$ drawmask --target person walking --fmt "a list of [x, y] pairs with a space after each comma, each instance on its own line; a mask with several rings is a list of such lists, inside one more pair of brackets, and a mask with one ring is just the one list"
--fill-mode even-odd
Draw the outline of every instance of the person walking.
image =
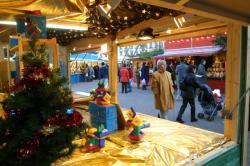
[[149, 77], [149, 70], [147, 65], [146, 67], [146, 62], [143, 62], [141, 70], [141, 74], [142, 86], [143, 91], [144, 90], [148, 89], [146, 87], [148, 83]]
[[202, 59], [201, 62], [198, 67], [197, 71], [197, 75], [199, 75], [198, 81], [200, 81], [200, 83], [204, 84], [205, 83], [206, 85], [207, 81], [207, 74], [205, 66], [206, 64], [206, 60]]
[[96, 78], [97, 80], [99, 76], [98, 75], [99, 71], [99, 67], [98, 64], [96, 64], [93, 69], [94, 69], [95, 80]]
[[152, 83], [151, 88], [154, 95], [155, 103], [155, 108], [159, 110], [160, 111], [158, 115], [158, 117], [162, 118], [163, 119], [167, 119], [167, 117], [166, 115], [169, 109], [173, 109], [174, 107], [174, 92], [173, 85], [171, 77], [171, 72], [170, 74], [167, 70], [166, 72], [166, 62], [163, 60], [158, 60], [157, 65], [157, 71], [154, 72], [152, 76]]
[[96, 77], [95, 76], [94, 70], [91, 64], [88, 68], [89, 81], [94, 81], [92, 80]]
[[108, 68], [103, 61], [101, 64], [102, 65], [99, 71], [99, 78], [102, 79], [100, 80], [104, 82], [106, 88], [108, 85]]
[[126, 69], [126, 64], [123, 64], [123, 67], [121, 67], [119, 75], [120, 75], [122, 86], [122, 92], [123, 94], [125, 90], [125, 93], [128, 93], [127, 88], [129, 80], [129, 72], [127, 68]]
[[166, 70], [171, 73], [172, 83], [173, 81], [173, 87], [176, 88], [176, 82], [175, 84], [176, 79], [175, 72], [173, 65], [173, 62], [172, 61], [168, 61], [167, 64]]
[[176, 84], [177, 82], [177, 92], [176, 99], [178, 100], [180, 97], [181, 92], [180, 88], [180, 84], [183, 80], [186, 74], [186, 72], [188, 65], [187, 66], [184, 62], [184, 58], [182, 57], [180, 58], [180, 62], [176, 67], [177, 79]]
[[182, 88], [181, 93], [181, 95], [183, 99], [182, 105], [179, 111], [178, 115], [176, 119], [177, 122], [184, 123], [183, 119], [182, 121], [182, 116], [189, 102], [191, 109], [191, 122], [196, 122], [197, 120], [195, 116], [195, 104], [196, 88], [200, 88], [202, 90], [206, 90], [206, 87], [199, 82], [196, 77], [194, 73], [195, 73], [195, 66], [193, 65], [189, 65], [187, 68], [186, 75], [183, 79], [182, 85], [179, 86]]
[[133, 80], [133, 71], [134, 73], [133, 69], [133, 65], [129, 65], [128, 69], [129, 73], [129, 79], [130, 77], [128, 84], [128, 89], [129, 91], [127, 92], [132, 92]]
[[140, 85], [141, 75], [141, 71], [139, 67], [139, 65], [137, 62], [136, 69], [135, 73], [136, 75], [137, 89], [140, 89]]

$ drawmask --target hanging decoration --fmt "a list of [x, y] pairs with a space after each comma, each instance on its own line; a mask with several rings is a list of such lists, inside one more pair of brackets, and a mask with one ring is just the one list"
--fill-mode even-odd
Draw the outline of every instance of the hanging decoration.
[[96, 0], [81, 0], [85, 5], [87, 9], [86, 14], [89, 17], [83, 23], [89, 24], [88, 31], [71, 30], [67, 30], [49, 29], [47, 33], [48, 38], [56, 37], [59, 44], [64, 46], [70, 44], [72, 41], [81, 39], [82, 38], [89, 38], [91, 37], [102, 38], [109, 35], [116, 35], [117, 32], [123, 30], [141, 22], [150, 19], [159, 19], [164, 16], [169, 16], [174, 17], [178, 16], [184, 13], [177, 11], [173, 10], [154, 6], [141, 3], [129, 0], [123, 0], [113, 9], [108, 13], [108, 17], [103, 15], [101, 11], [99, 6], [104, 6], [109, 6], [106, 1]]

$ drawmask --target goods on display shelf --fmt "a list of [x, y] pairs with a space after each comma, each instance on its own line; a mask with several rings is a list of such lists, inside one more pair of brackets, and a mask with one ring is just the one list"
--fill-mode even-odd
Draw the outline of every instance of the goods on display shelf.
[[215, 60], [213, 64], [212, 63], [212, 67], [209, 67], [207, 70], [207, 76], [211, 78], [223, 78], [225, 77], [225, 73], [224, 62], [217, 57], [215, 57]]

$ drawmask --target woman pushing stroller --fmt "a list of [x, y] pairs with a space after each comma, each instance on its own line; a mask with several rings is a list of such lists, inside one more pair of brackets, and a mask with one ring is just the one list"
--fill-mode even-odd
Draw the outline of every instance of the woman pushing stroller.
[[183, 102], [178, 114], [176, 121], [182, 123], [184, 123], [183, 119], [182, 121], [182, 116], [189, 102], [191, 109], [191, 122], [196, 122], [197, 120], [195, 116], [195, 105], [196, 89], [199, 88], [202, 90], [206, 91], [207, 89], [204, 84], [201, 84], [197, 79], [194, 73], [195, 73], [195, 66], [193, 65], [189, 65], [186, 70], [186, 74], [183, 80], [184, 81], [180, 83], [181, 95], [183, 99]]

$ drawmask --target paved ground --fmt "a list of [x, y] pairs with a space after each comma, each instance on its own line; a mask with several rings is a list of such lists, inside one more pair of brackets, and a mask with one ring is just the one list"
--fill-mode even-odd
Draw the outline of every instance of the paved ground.
[[[158, 112], [154, 107], [154, 100], [152, 92], [148, 86], [148, 90], [144, 90], [138, 89], [134, 87], [132, 92], [125, 94], [126, 93], [121, 94], [121, 84], [119, 84], [119, 103], [120, 103], [122, 107], [127, 108], [133, 107], [137, 112], [142, 112], [140, 113], [148, 114], [153, 116], [157, 116]], [[190, 123], [190, 107], [188, 106], [183, 116], [183, 120], [189, 125], [205, 129], [219, 133], [223, 133], [224, 131], [224, 120], [219, 117], [215, 117], [215, 120], [210, 122], [204, 119], [199, 119], [199, 121], [194, 123]], [[94, 82], [89, 82], [74, 84], [72, 86], [72, 90], [75, 91], [79, 91], [88, 92], [92, 89], [96, 89], [98, 81], [92, 81]], [[182, 100], [175, 100], [175, 106], [174, 110], [170, 110], [168, 114], [167, 113], [168, 120], [170, 120], [174, 121], [176, 118], [181, 105], [182, 104]], [[196, 111], [197, 113], [202, 111], [201, 107], [198, 101], [196, 99]]]
[[[134, 87], [132, 92], [127, 94], [121, 93], [121, 84], [119, 84], [119, 103], [120, 103], [122, 107], [127, 108], [133, 107], [137, 112], [142, 112], [140, 113], [148, 114], [153, 116], [157, 116], [158, 112], [154, 107], [154, 100], [153, 95], [149, 87], [148, 90], [144, 90], [138, 89]], [[210, 122], [204, 119], [199, 119], [199, 121], [194, 123], [190, 123], [190, 108], [189, 105], [183, 116], [183, 119], [187, 125], [189, 125], [208, 130], [219, 133], [224, 133], [224, 123], [223, 119], [219, 117], [220, 116], [215, 117], [215, 120]], [[94, 81], [92, 82], [87, 82], [83, 83], [75, 84], [72, 85], [72, 90], [75, 91], [79, 91], [88, 92], [92, 89], [96, 89], [98, 81]], [[175, 100], [175, 106], [174, 110], [169, 111], [168, 115], [168, 120], [176, 121], [175, 120], [182, 103], [182, 100]], [[249, 132], [248, 135], [248, 161], [247, 165], [249, 165], [250, 166], [250, 147], [249, 145], [250, 141]], [[196, 99], [196, 114], [202, 111], [201, 107], [198, 101]]]

